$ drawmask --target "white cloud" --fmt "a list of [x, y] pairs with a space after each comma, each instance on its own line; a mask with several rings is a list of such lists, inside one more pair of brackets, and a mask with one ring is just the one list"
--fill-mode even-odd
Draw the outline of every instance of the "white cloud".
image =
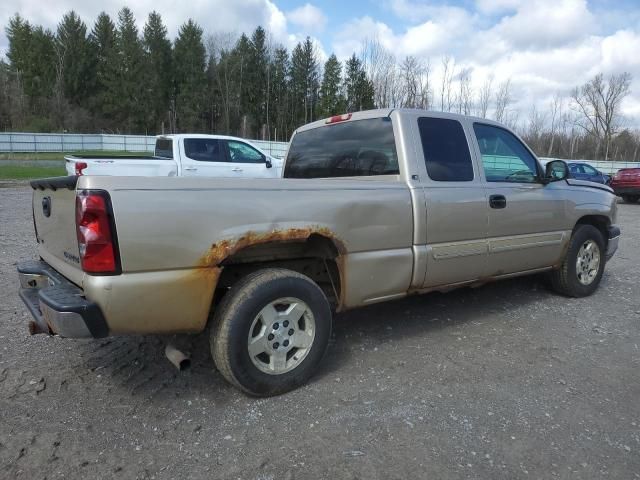
[[484, 13], [490, 13], [490, 14], [502, 12], [506, 10], [514, 10], [523, 5], [527, 1], [519, 0], [476, 0], [476, 5], [479, 10]]
[[287, 19], [293, 24], [303, 29], [307, 32], [323, 32], [328, 20], [326, 15], [317, 7], [307, 2], [306, 4], [291, 11], [286, 14]]
[[522, 4], [513, 16], [506, 16], [494, 27], [489, 31], [512, 46], [520, 48], [550, 47], [565, 44], [585, 37], [594, 30], [594, 19], [586, 4], [586, 0], [532, 0]]
[[383, 23], [376, 21], [368, 16], [353, 20], [338, 30], [334, 38], [333, 45], [333, 51], [339, 59], [344, 60], [351, 56], [354, 53], [359, 54], [364, 41], [376, 38], [387, 49], [395, 52], [397, 49], [397, 39], [390, 27]]
[[[473, 11], [455, 7], [444, 7], [412, 0], [388, 0], [387, 4], [398, 17], [410, 24], [403, 29], [394, 30], [385, 23], [369, 17], [363, 17], [344, 25], [334, 39], [333, 49], [343, 57], [360, 51], [362, 39], [375, 37], [400, 60], [406, 55], [413, 55], [424, 61], [430, 60], [433, 85], [439, 85], [441, 74], [441, 57], [449, 54], [456, 60], [456, 72], [463, 68], [471, 69], [474, 89], [478, 89], [488, 76], [494, 76], [494, 86], [510, 78], [516, 107], [524, 116], [533, 103], [546, 110], [549, 100], [557, 93], [568, 95], [571, 89], [586, 82], [597, 73], [602, 72], [606, 75], [628, 71], [633, 75], [632, 94], [623, 101], [622, 110], [631, 124], [640, 126], [640, 27], [607, 30], [598, 17], [590, 10], [586, 0], [477, 0]], [[630, 18], [637, 16], [638, 12], [630, 12]]]

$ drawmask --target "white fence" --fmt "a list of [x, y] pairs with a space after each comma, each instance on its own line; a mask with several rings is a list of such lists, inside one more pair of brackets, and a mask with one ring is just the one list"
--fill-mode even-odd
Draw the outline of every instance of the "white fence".
[[[0, 152], [30, 153], [35, 152], [69, 152], [85, 150], [101, 150], [143, 152], [154, 152], [156, 136], [133, 135], [93, 134], [54, 134], [32, 133], [0, 133]], [[272, 156], [278, 158], [283, 158], [286, 152], [288, 142], [274, 142], [254, 140], [248, 140], [253, 144]]]

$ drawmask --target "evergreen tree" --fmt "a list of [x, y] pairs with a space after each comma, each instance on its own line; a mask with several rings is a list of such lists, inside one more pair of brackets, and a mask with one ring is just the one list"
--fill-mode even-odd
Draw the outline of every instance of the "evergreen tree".
[[290, 101], [289, 88], [290, 74], [290, 62], [288, 52], [285, 47], [278, 47], [274, 53], [273, 60], [270, 65], [271, 74], [270, 77], [270, 107], [272, 119], [271, 124], [275, 126], [274, 139], [288, 139], [291, 131], [289, 109]]
[[268, 71], [268, 54], [265, 30], [259, 26], [254, 31], [251, 38], [250, 60], [247, 66], [246, 85], [246, 90], [248, 94], [248, 100], [250, 107], [250, 112], [252, 131], [254, 138], [262, 138], [261, 132], [262, 128], [267, 122], [268, 89], [270, 86], [270, 71]]
[[186, 23], [182, 25], [175, 43], [174, 50], [175, 80], [176, 93], [175, 102], [175, 114], [177, 118], [177, 126], [180, 131], [202, 131], [204, 123], [202, 117], [206, 104], [206, 75], [205, 71], [206, 53], [202, 38], [203, 30], [191, 19]]
[[345, 107], [345, 101], [342, 92], [341, 75], [342, 71], [342, 67], [336, 56], [332, 54], [325, 64], [323, 78], [320, 90], [320, 98], [319, 115], [322, 117], [327, 117], [338, 114], [344, 111]]
[[115, 46], [112, 50], [107, 63], [106, 80], [107, 89], [105, 97], [105, 107], [113, 116], [115, 121], [127, 132], [145, 132], [145, 125], [147, 104], [143, 46], [139, 37], [133, 14], [129, 8], [123, 7], [118, 14], [118, 28], [115, 39]]
[[25, 93], [35, 99], [39, 98], [44, 99], [52, 94], [56, 81], [56, 71], [55, 38], [51, 31], [39, 26], [32, 30], [27, 57], [28, 64], [25, 74]]
[[10, 21], [6, 31], [9, 42], [7, 56], [10, 62], [11, 69], [17, 76], [24, 89], [24, 93], [32, 100], [32, 106], [38, 100], [51, 94], [55, 83], [55, 57], [54, 38], [50, 31], [39, 27], [34, 28], [17, 13]]
[[238, 124], [237, 134], [246, 138], [251, 136], [251, 120], [249, 116], [252, 110], [253, 85], [251, 71], [251, 62], [254, 57], [253, 47], [248, 37], [244, 34], [242, 34], [231, 53], [230, 66], [235, 73], [235, 77], [238, 83], [239, 97], [236, 106], [236, 116]]
[[314, 46], [309, 36], [302, 44], [296, 45], [291, 58], [291, 90], [294, 100], [293, 110], [294, 128], [314, 120], [314, 113], [316, 106], [318, 96], [319, 84], [319, 78], [318, 63]]
[[167, 30], [162, 21], [161, 15], [154, 11], [149, 14], [148, 20], [144, 28], [143, 40], [147, 61], [147, 88], [149, 101], [147, 114], [149, 127], [154, 131], [159, 132], [164, 122], [168, 117], [169, 104], [173, 77], [172, 66], [172, 56], [171, 43], [167, 36]]
[[6, 32], [9, 42], [9, 46], [7, 54], [12, 70], [17, 73], [24, 74], [29, 70], [29, 50], [31, 45], [32, 35], [32, 28], [28, 21], [24, 20], [17, 12], [9, 21]]
[[374, 89], [372, 83], [367, 79], [366, 74], [361, 61], [353, 54], [351, 58], [346, 61], [345, 83], [347, 111], [360, 111], [374, 108]]
[[56, 50], [61, 69], [58, 73], [61, 78], [64, 95], [67, 100], [77, 105], [85, 105], [87, 97], [94, 87], [95, 74], [90, 43], [87, 37], [87, 27], [73, 10], [64, 15], [62, 20], [58, 25], [56, 39]]
[[90, 107], [94, 114], [100, 118], [98, 124], [103, 127], [108, 125], [108, 115], [106, 106], [108, 93], [108, 79], [112, 69], [112, 62], [116, 57], [114, 50], [116, 39], [116, 30], [115, 25], [111, 19], [105, 12], [101, 12], [98, 16], [91, 33], [89, 36], [89, 40], [93, 57], [95, 76], [94, 88], [90, 102]]

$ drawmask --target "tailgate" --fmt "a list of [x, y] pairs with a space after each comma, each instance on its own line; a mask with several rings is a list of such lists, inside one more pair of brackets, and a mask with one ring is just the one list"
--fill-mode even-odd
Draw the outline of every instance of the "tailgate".
[[80, 285], [82, 280], [83, 274], [80, 264], [80, 258], [76, 230], [75, 210], [77, 177], [60, 177], [56, 178], [35, 180], [30, 183], [33, 189], [33, 206], [34, 220], [36, 228], [39, 254], [50, 265], [74, 283]]

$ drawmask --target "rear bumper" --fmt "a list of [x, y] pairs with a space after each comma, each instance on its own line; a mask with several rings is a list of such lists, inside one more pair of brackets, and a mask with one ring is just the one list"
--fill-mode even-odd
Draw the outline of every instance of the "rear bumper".
[[110, 332], [101, 310], [96, 304], [85, 299], [83, 291], [65, 278], [43, 261], [26, 261], [17, 265], [20, 281], [20, 289], [19, 294], [33, 317], [29, 327], [31, 333], [48, 333], [73, 338], [97, 338], [106, 337]]
[[620, 228], [616, 225], [612, 225], [608, 227], [608, 238], [606, 256], [607, 261], [611, 259], [617, 250], [619, 242], [620, 234]]

